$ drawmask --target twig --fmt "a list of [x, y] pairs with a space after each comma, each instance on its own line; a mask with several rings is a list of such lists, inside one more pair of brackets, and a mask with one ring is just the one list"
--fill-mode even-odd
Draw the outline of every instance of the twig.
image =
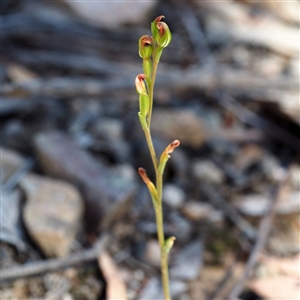
[[257, 233], [255, 229], [243, 218], [242, 217], [231, 205], [222, 199], [222, 198], [216, 190], [211, 187], [207, 185], [206, 185], [201, 188], [201, 189], [209, 198], [210, 202], [215, 206], [222, 209], [222, 210], [233, 223], [245, 234], [250, 241], [254, 241], [256, 239]]
[[85, 250], [79, 253], [73, 254], [65, 258], [53, 259], [49, 259], [45, 261], [37, 262], [30, 263], [22, 266], [14, 267], [7, 269], [2, 269], [0, 275], [0, 280], [1, 282], [10, 280], [14, 280], [23, 277], [38, 275], [46, 272], [55, 271], [59, 269], [65, 268], [83, 263], [89, 261], [97, 259], [100, 253], [104, 251], [108, 242], [109, 238], [108, 234], [103, 234], [91, 249]]
[[[158, 80], [156, 86], [160, 88], [176, 90], [190, 89], [199, 90], [213, 90], [218, 89], [228, 91], [234, 91], [235, 95], [244, 94], [256, 90], [258, 94], [265, 95], [267, 91], [290, 90], [296, 90], [299, 85], [298, 81], [284, 76], [271, 79], [267, 81], [263, 77], [255, 76], [248, 72], [235, 70], [229, 67], [220, 67], [216, 70], [195, 68], [191, 68], [183, 71], [165, 65], [161, 67], [164, 74], [168, 74], [168, 77], [158, 74], [157, 78]], [[69, 97], [81, 95], [88, 96], [96, 96], [117, 91], [121, 91], [132, 90], [135, 74], [129, 72], [124, 80], [117, 79], [101, 81], [97, 78], [74, 77], [70, 78], [58, 77], [47, 79], [36, 79], [21, 83], [7, 83], [2, 85], [2, 94], [7, 95], [18, 92], [34, 95], [39, 95], [55, 97], [60, 97], [67, 96]]]
[[10, 176], [2, 186], [2, 190], [8, 192], [6, 191], [11, 191], [32, 168], [34, 167], [35, 161], [33, 158], [27, 158], [19, 168]]
[[226, 270], [223, 277], [221, 279], [217, 284], [217, 285], [214, 291], [207, 296], [206, 300], [219, 299], [221, 298], [217, 298], [220, 293], [225, 291], [224, 290], [224, 289], [228, 283], [233, 277], [236, 265], [236, 261], [234, 261]]
[[210, 53], [210, 49], [209, 48], [204, 34], [195, 15], [190, 7], [185, 3], [177, 1], [172, 1], [176, 9], [176, 12], [179, 18], [186, 30], [189, 37], [190, 43], [194, 46], [194, 51], [199, 63], [212, 64], [212, 66], [215, 62], [213, 57]]
[[[205, 58], [214, 69], [218, 70], [217, 74], [222, 70], [210, 53], [209, 45], [205, 36], [194, 13], [188, 5], [181, 5], [179, 2], [173, 1], [175, 6], [177, 9], [178, 16], [186, 30], [189, 36], [191, 44], [194, 46], [194, 51], [199, 60], [203, 59], [201, 52], [205, 54]], [[295, 137], [278, 126], [257, 116], [253, 113], [247, 110], [242, 106], [237, 103], [231, 104], [228, 99], [233, 100], [228, 94], [224, 93], [223, 101], [221, 104], [227, 109], [234, 113], [239, 119], [252, 125], [259, 128], [264, 127], [262, 128], [275, 138], [280, 140], [294, 149], [299, 150], [300, 148], [300, 141]], [[222, 78], [223, 83], [231, 83], [231, 88], [222, 84], [216, 83], [216, 88], [221, 88], [230, 92], [237, 92], [233, 89], [239, 89], [243, 84], [244, 80], [240, 80], [239, 76], [228, 73], [222, 75], [227, 78], [224, 82]], [[254, 87], [250, 82], [254, 80], [250, 77], [246, 84], [252, 86], [247, 92], [250, 96], [257, 92], [257, 88], [260, 88], [259, 84]], [[267, 87], [266, 90], [258, 93], [263, 98], [267, 97], [267, 91], [271, 90]], [[276, 98], [272, 95], [270, 101], [276, 102]], [[270, 81], [262, 78], [263, 82], [268, 84]], [[220, 79], [216, 74], [216, 82]], [[296, 85], [293, 90], [297, 91]], [[230, 81], [234, 79], [234, 83]], [[202, 81], [204, 79], [200, 77]]]
[[26, 101], [23, 100], [25, 99], [20, 98], [6, 97], [2, 97], [1, 102], [1, 106], [0, 115], [1, 117], [6, 116], [13, 114], [21, 113], [24, 114], [24, 112], [30, 112], [35, 109], [38, 105], [42, 104], [44, 102], [33, 99], [26, 99]]
[[254, 267], [260, 254], [265, 246], [267, 240], [267, 236], [268, 236], [271, 229], [271, 225], [275, 212], [276, 206], [280, 199], [282, 189], [288, 177], [288, 172], [285, 170], [280, 179], [278, 183], [277, 183], [271, 196], [272, 200], [268, 211], [260, 222], [257, 239], [249, 258], [243, 273], [240, 279], [235, 286], [231, 292], [228, 298], [229, 300], [233, 300], [237, 298], [243, 289], [246, 281], [250, 275], [250, 273]]
[[55, 68], [64, 68], [72, 70], [72, 73], [77, 72], [85, 72], [88, 70], [89, 73], [93, 73], [95, 75], [101, 74], [119, 76], [123, 75], [127, 75], [130, 71], [135, 73], [139, 70], [137, 66], [133, 66], [125, 63], [115, 62], [108, 61], [100, 59], [98, 56], [89, 54], [77, 54], [71, 53], [66, 56], [65, 53], [58, 51], [52, 52], [54, 51], [38, 50], [33, 51], [21, 50], [10, 50], [10, 56], [16, 61], [27, 66], [42, 67], [46, 68], [50, 65]]
[[252, 126], [261, 129], [273, 138], [281, 142], [298, 151], [300, 150], [300, 139], [276, 124], [261, 117], [246, 108], [240, 104], [227, 94], [223, 94], [220, 98], [220, 105], [224, 107], [227, 110], [234, 114], [239, 120]]

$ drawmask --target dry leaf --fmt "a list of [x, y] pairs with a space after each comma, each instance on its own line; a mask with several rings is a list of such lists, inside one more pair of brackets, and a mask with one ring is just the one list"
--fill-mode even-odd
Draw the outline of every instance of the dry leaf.
[[11, 79], [15, 82], [20, 82], [18, 83], [26, 82], [33, 79], [37, 78], [37, 75], [33, 72], [22, 65], [12, 63], [8, 65], [6, 69]]
[[101, 270], [106, 281], [107, 286], [106, 293], [107, 300], [125, 300], [127, 299], [126, 292], [126, 288], [122, 278], [121, 277], [119, 270], [118, 270], [116, 265], [113, 260], [107, 252], [101, 252], [98, 258], [98, 263]]
[[292, 277], [283, 276], [279, 275], [250, 281], [247, 285], [248, 288], [256, 293], [260, 296], [266, 299], [273, 300], [277, 299], [296, 300], [300, 299], [300, 281]]
[[299, 254], [292, 258], [284, 258], [268, 257], [264, 257], [263, 259], [263, 263], [265, 267], [271, 270], [272, 270], [278, 274], [285, 275], [289, 277], [293, 277], [298, 278], [300, 279], [300, 256]]

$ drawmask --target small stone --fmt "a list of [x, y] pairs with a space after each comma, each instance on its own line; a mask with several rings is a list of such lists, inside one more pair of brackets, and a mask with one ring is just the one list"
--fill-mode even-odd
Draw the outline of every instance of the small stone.
[[[285, 257], [299, 253], [300, 249], [299, 235], [300, 229], [299, 216], [299, 212], [297, 213], [293, 213], [285, 215], [281, 214], [276, 216], [275, 217], [272, 223], [272, 233], [269, 238], [267, 248], [270, 252], [275, 254], [279, 256]], [[298, 212], [299, 210], [299, 204], [298, 206]]]
[[21, 251], [26, 251], [26, 244], [24, 241], [24, 233], [21, 226], [21, 194], [19, 190], [14, 190], [10, 192], [4, 190], [1, 192], [0, 203], [1, 212], [0, 225], [0, 240], [6, 242], [15, 246]]
[[199, 274], [200, 270], [202, 266], [203, 257], [203, 246], [201, 241], [196, 240], [184, 247], [176, 254], [175, 254], [171, 264], [173, 265], [170, 269], [170, 278], [176, 279], [183, 280], [192, 280], [196, 278]]
[[262, 75], [266, 77], [264, 78], [271, 78], [277, 76], [279, 76], [282, 72], [286, 64], [285, 58], [276, 54], [267, 53], [269, 54], [265, 55], [254, 56], [251, 63], [251, 70], [257, 74], [261, 74]]
[[114, 28], [126, 24], [137, 24], [142, 23], [145, 19], [149, 19], [149, 15], [155, 6], [158, 0], [133, 2], [127, 1], [116, 2], [112, 1], [111, 2], [103, 1], [90, 2], [82, 1], [77, 2], [70, 0], [64, 0], [77, 14], [88, 22], [94, 25], [99, 26], [104, 26], [110, 28]]
[[67, 135], [62, 132], [56, 131], [55, 132], [41, 133], [36, 136], [34, 140], [36, 149], [40, 163], [46, 174], [66, 180], [81, 187], [81, 191], [85, 199], [86, 221], [87, 230], [91, 232], [96, 232], [102, 227], [108, 226], [113, 221], [128, 210], [136, 188], [135, 182], [125, 177], [116, 170], [107, 167], [98, 160], [93, 157], [88, 151], [82, 149]]
[[234, 204], [239, 210], [239, 211], [248, 216], [258, 217], [259, 216], [263, 216], [267, 211], [270, 205], [270, 202], [268, 198], [264, 195], [256, 194], [252, 194], [254, 195], [248, 195], [238, 199]]
[[262, 160], [263, 152], [262, 148], [257, 145], [253, 144], [249, 144], [241, 149], [238, 154], [235, 161], [235, 165], [239, 168], [239, 170], [243, 171], [245, 170], [252, 165]]
[[196, 148], [200, 147], [203, 143], [205, 139], [205, 130], [203, 125], [201, 121], [193, 111], [186, 109], [156, 109], [153, 113], [151, 127], [153, 134], [157, 135], [166, 139], [171, 142], [176, 139], [180, 140], [181, 144], [189, 146]]
[[[248, 216], [257, 217], [264, 216], [267, 212], [271, 204], [271, 200], [266, 195], [258, 194], [254, 194], [252, 195], [248, 195], [244, 197], [238, 199], [234, 204], [239, 210], [239, 211]], [[300, 212], [300, 191], [295, 191], [297, 192], [292, 192], [285, 196], [283, 200], [278, 203], [276, 207], [276, 213], [282, 215], [286, 215], [298, 213]]]
[[121, 121], [117, 119], [109, 118], [102, 118], [97, 121], [92, 130], [94, 135], [98, 138], [103, 139], [108, 141], [117, 140], [123, 140], [123, 125]]
[[[163, 294], [163, 292], [160, 279], [156, 278], [157, 277], [153, 277], [151, 278], [150, 278], [141, 292], [139, 296], [139, 299], [158, 299], [156, 300], [164, 299]], [[170, 293], [172, 298], [188, 290], [188, 286], [185, 282], [178, 280], [171, 280], [170, 283]]]
[[224, 178], [224, 173], [212, 162], [207, 160], [205, 161], [195, 161], [192, 167], [192, 172], [193, 174], [199, 181], [209, 183], [216, 184], [220, 184], [223, 182]]
[[27, 198], [24, 209], [24, 222], [29, 234], [38, 245], [47, 257], [63, 257], [69, 253], [74, 240], [80, 226], [80, 222], [83, 214], [83, 203], [80, 195], [76, 188], [68, 183], [48, 178], [35, 175], [27, 175], [21, 182], [21, 187], [25, 192]]
[[15, 299], [24, 299], [28, 298], [29, 295], [28, 290], [28, 284], [25, 279], [20, 279], [16, 281], [15, 281], [13, 285], [13, 291]]
[[166, 184], [164, 185], [163, 194], [163, 201], [169, 205], [173, 208], [178, 208], [182, 206], [185, 200], [186, 195], [185, 194], [183, 190], [177, 186], [173, 184]]
[[71, 294], [67, 293], [63, 294], [65, 295], [62, 295], [62, 300], [74, 300], [74, 299]]
[[112, 168], [113, 172], [117, 173], [124, 178], [131, 182], [135, 181], [137, 177], [137, 173], [135, 169], [130, 164], [126, 163], [122, 164], [119, 164]]
[[278, 159], [274, 156], [270, 154], [266, 153], [264, 156], [264, 158], [262, 161], [262, 167], [264, 174], [274, 181], [274, 179], [276, 180], [277, 173], [280, 166]]
[[23, 157], [13, 150], [6, 148], [2, 148], [1, 146], [0, 151], [1, 155], [0, 158], [1, 178], [1, 182], [5, 182], [18, 168], [20, 168], [24, 161]]
[[292, 188], [296, 190], [300, 190], [300, 166], [298, 165], [293, 165], [291, 168], [290, 179]]
[[61, 274], [54, 272], [50, 273], [47, 273], [43, 278], [45, 288], [47, 291], [45, 295], [45, 298], [51, 300], [49, 299], [58, 298], [62, 298], [62, 295], [66, 293], [70, 288], [71, 284], [69, 280]]
[[188, 201], [190, 202], [186, 203], [182, 209], [182, 212], [185, 217], [192, 221], [199, 221], [204, 219], [208, 219], [211, 214], [212, 216], [213, 211], [214, 211], [213, 207], [208, 203], [201, 202], [197, 201]]
[[145, 254], [145, 258], [147, 261], [148, 262], [155, 266], [159, 267], [161, 262], [160, 257], [161, 259], [160, 250], [160, 246], [157, 240], [151, 240], [147, 242]]
[[168, 223], [170, 226], [170, 230], [168, 231], [168, 235], [171, 236], [175, 236], [176, 238], [176, 243], [181, 244], [187, 243], [190, 239], [192, 234], [193, 229], [191, 224], [189, 221], [176, 211], [173, 211], [173, 212], [169, 214], [169, 220], [170, 224]]

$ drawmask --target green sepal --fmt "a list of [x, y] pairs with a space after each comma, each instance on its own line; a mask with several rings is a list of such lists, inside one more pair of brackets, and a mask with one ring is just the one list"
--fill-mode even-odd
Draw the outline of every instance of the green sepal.
[[159, 31], [156, 25], [157, 24], [156, 19], [152, 22], [151, 23], [151, 30], [153, 39], [155, 42], [159, 33]]
[[148, 95], [139, 95], [139, 103], [140, 113], [146, 118], [149, 112], [149, 99]]
[[160, 25], [162, 29], [163, 27], [163, 34], [158, 34], [156, 41], [158, 45], [164, 48], [168, 46], [170, 43], [172, 39], [172, 35], [170, 30], [168, 26], [165, 22], [161, 22], [159, 23]]
[[170, 237], [166, 240], [165, 240], [163, 248], [166, 254], [170, 254], [169, 253], [172, 248], [174, 244], [174, 242], [176, 238], [173, 236], [171, 237]]
[[149, 181], [146, 185], [148, 189], [150, 195], [154, 206], [156, 209], [158, 202], [157, 192], [156, 188], [153, 183], [149, 180]]
[[151, 78], [152, 70], [152, 61], [149, 59], [143, 59], [143, 71], [146, 76], [147, 85], [148, 84], [150, 83], [149, 80]]
[[167, 156], [165, 156], [163, 160], [160, 161], [158, 168], [158, 172], [159, 174], [163, 174], [165, 167], [167, 162], [170, 157], [168, 154]]
[[141, 37], [138, 42], [139, 54], [139, 56], [143, 59], [147, 59], [151, 57], [153, 49], [152, 44], [151, 46], [152, 41], [152, 37], [145, 35]]
[[140, 113], [142, 112], [138, 112], [138, 116], [140, 120], [141, 125], [143, 129], [143, 130], [147, 130], [148, 128], [147, 122], [145, 117]]
[[154, 55], [154, 61], [155, 63], [159, 63], [160, 58], [162, 54], [164, 48], [159, 46], [158, 45], [155, 51], [153, 57]]
[[150, 194], [153, 205], [153, 206], [156, 210], [158, 205], [157, 192], [156, 195], [153, 195], [148, 187], [148, 190]]

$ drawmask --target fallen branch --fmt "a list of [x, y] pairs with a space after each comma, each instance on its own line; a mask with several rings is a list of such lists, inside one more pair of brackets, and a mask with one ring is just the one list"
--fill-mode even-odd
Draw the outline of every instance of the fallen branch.
[[273, 192], [271, 196], [272, 201], [268, 211], [263, 218], [260, 223], [257, 239], [246, 265], [244, 272], [239, 280], [236, 285], [231, 292], [228, 298], [230, 300], [237, 299], [239, 295], [242, 291], [244, 287], [245, 283], [250, 275], [250, 273], [255, 266], [260, 253], [261, 253], [264, 248], [267, 241], [267, 238], [271, 229], [272, 220], [275, 213], [276, 206], [280, 199], [282, 189], [288, 177], [288, 173], [286, 170], [281, 176], [278, 183], [277, 183]]
[[[265, 95], [267, 91], [290, 90], [297, 90], [299, 85], [298, 80], [283, 76], [267, 80], [260, 76], [255, 76], [248, 72], [235, 70], [229, 67], [219, 67], [214, 69], [192, 68], [182, 71], [165, 65], [160, 68], [164, 71], [159, 74], [168, 74], [168, 76], [162, 76], [158, 74], [158, 80], [157, 87], [163, 87], [164, 89], [181, 90], [188, 89], [212, 91], [216, 89], [221, 89], [225, 91], [244, 94], [254, 90], [258, 93]], [[96, 78], [74, 77], [70, 78], [56, 77], [49, 79], [36, 79], [21, 83], [7, 83], [2, 85], [2, 94], [7, 95], [14, 93], [30, 94], [32, 96], [71, 97], [80, 95], [85, 96], [96, 96], [117, 91], [121, 91], [132, 90], [135, 75], [129, 71], [124, 79], [117, 79], [102, 81]]]
[[106, 247], [108, 243], [109, 238], [108, 234], [103, 234], [91, 249], [85, 250], [79, 253], [73, 254], [65, 258], [53, 259], [49, 259], [45, 261], [35, 262], [30, 263], [25, 265], [14, 267], [9, 268], [11, 269], [2, 269], [0, 275], [0, 282], [12, 280], [40, 274], [47, 272], [55, 271], [59, 269], [65, 268], [76, 265], [81, 264], [85, 262], [93, 260], [97, 260], [99, 254], [103, 252]]
[[227, 110], [234, 114], [237, 118], [243, 122], [261, 130], [276, 140], [281, 142], [293, 149], [299, 152], [300, 148], [300, 139], [296, 136], [276, 124], [261, 117], [245, 107], [240, 104], [227, 94], [223, 94], [220, 98], [220, 104]]
[[241, 231], [243, 233], [244, 233], [248, 240], [252, 241], [256, 239], [257, 233], [254, 227], [245, 220], [238, 212], [234, 207], [224, 200], [223, 199], [211, 186], [206, 185], [201, 188], [201, 190], [209, 199], [209, 200], [216, 208], [221, 209], [231, 222], [237, 226]]

